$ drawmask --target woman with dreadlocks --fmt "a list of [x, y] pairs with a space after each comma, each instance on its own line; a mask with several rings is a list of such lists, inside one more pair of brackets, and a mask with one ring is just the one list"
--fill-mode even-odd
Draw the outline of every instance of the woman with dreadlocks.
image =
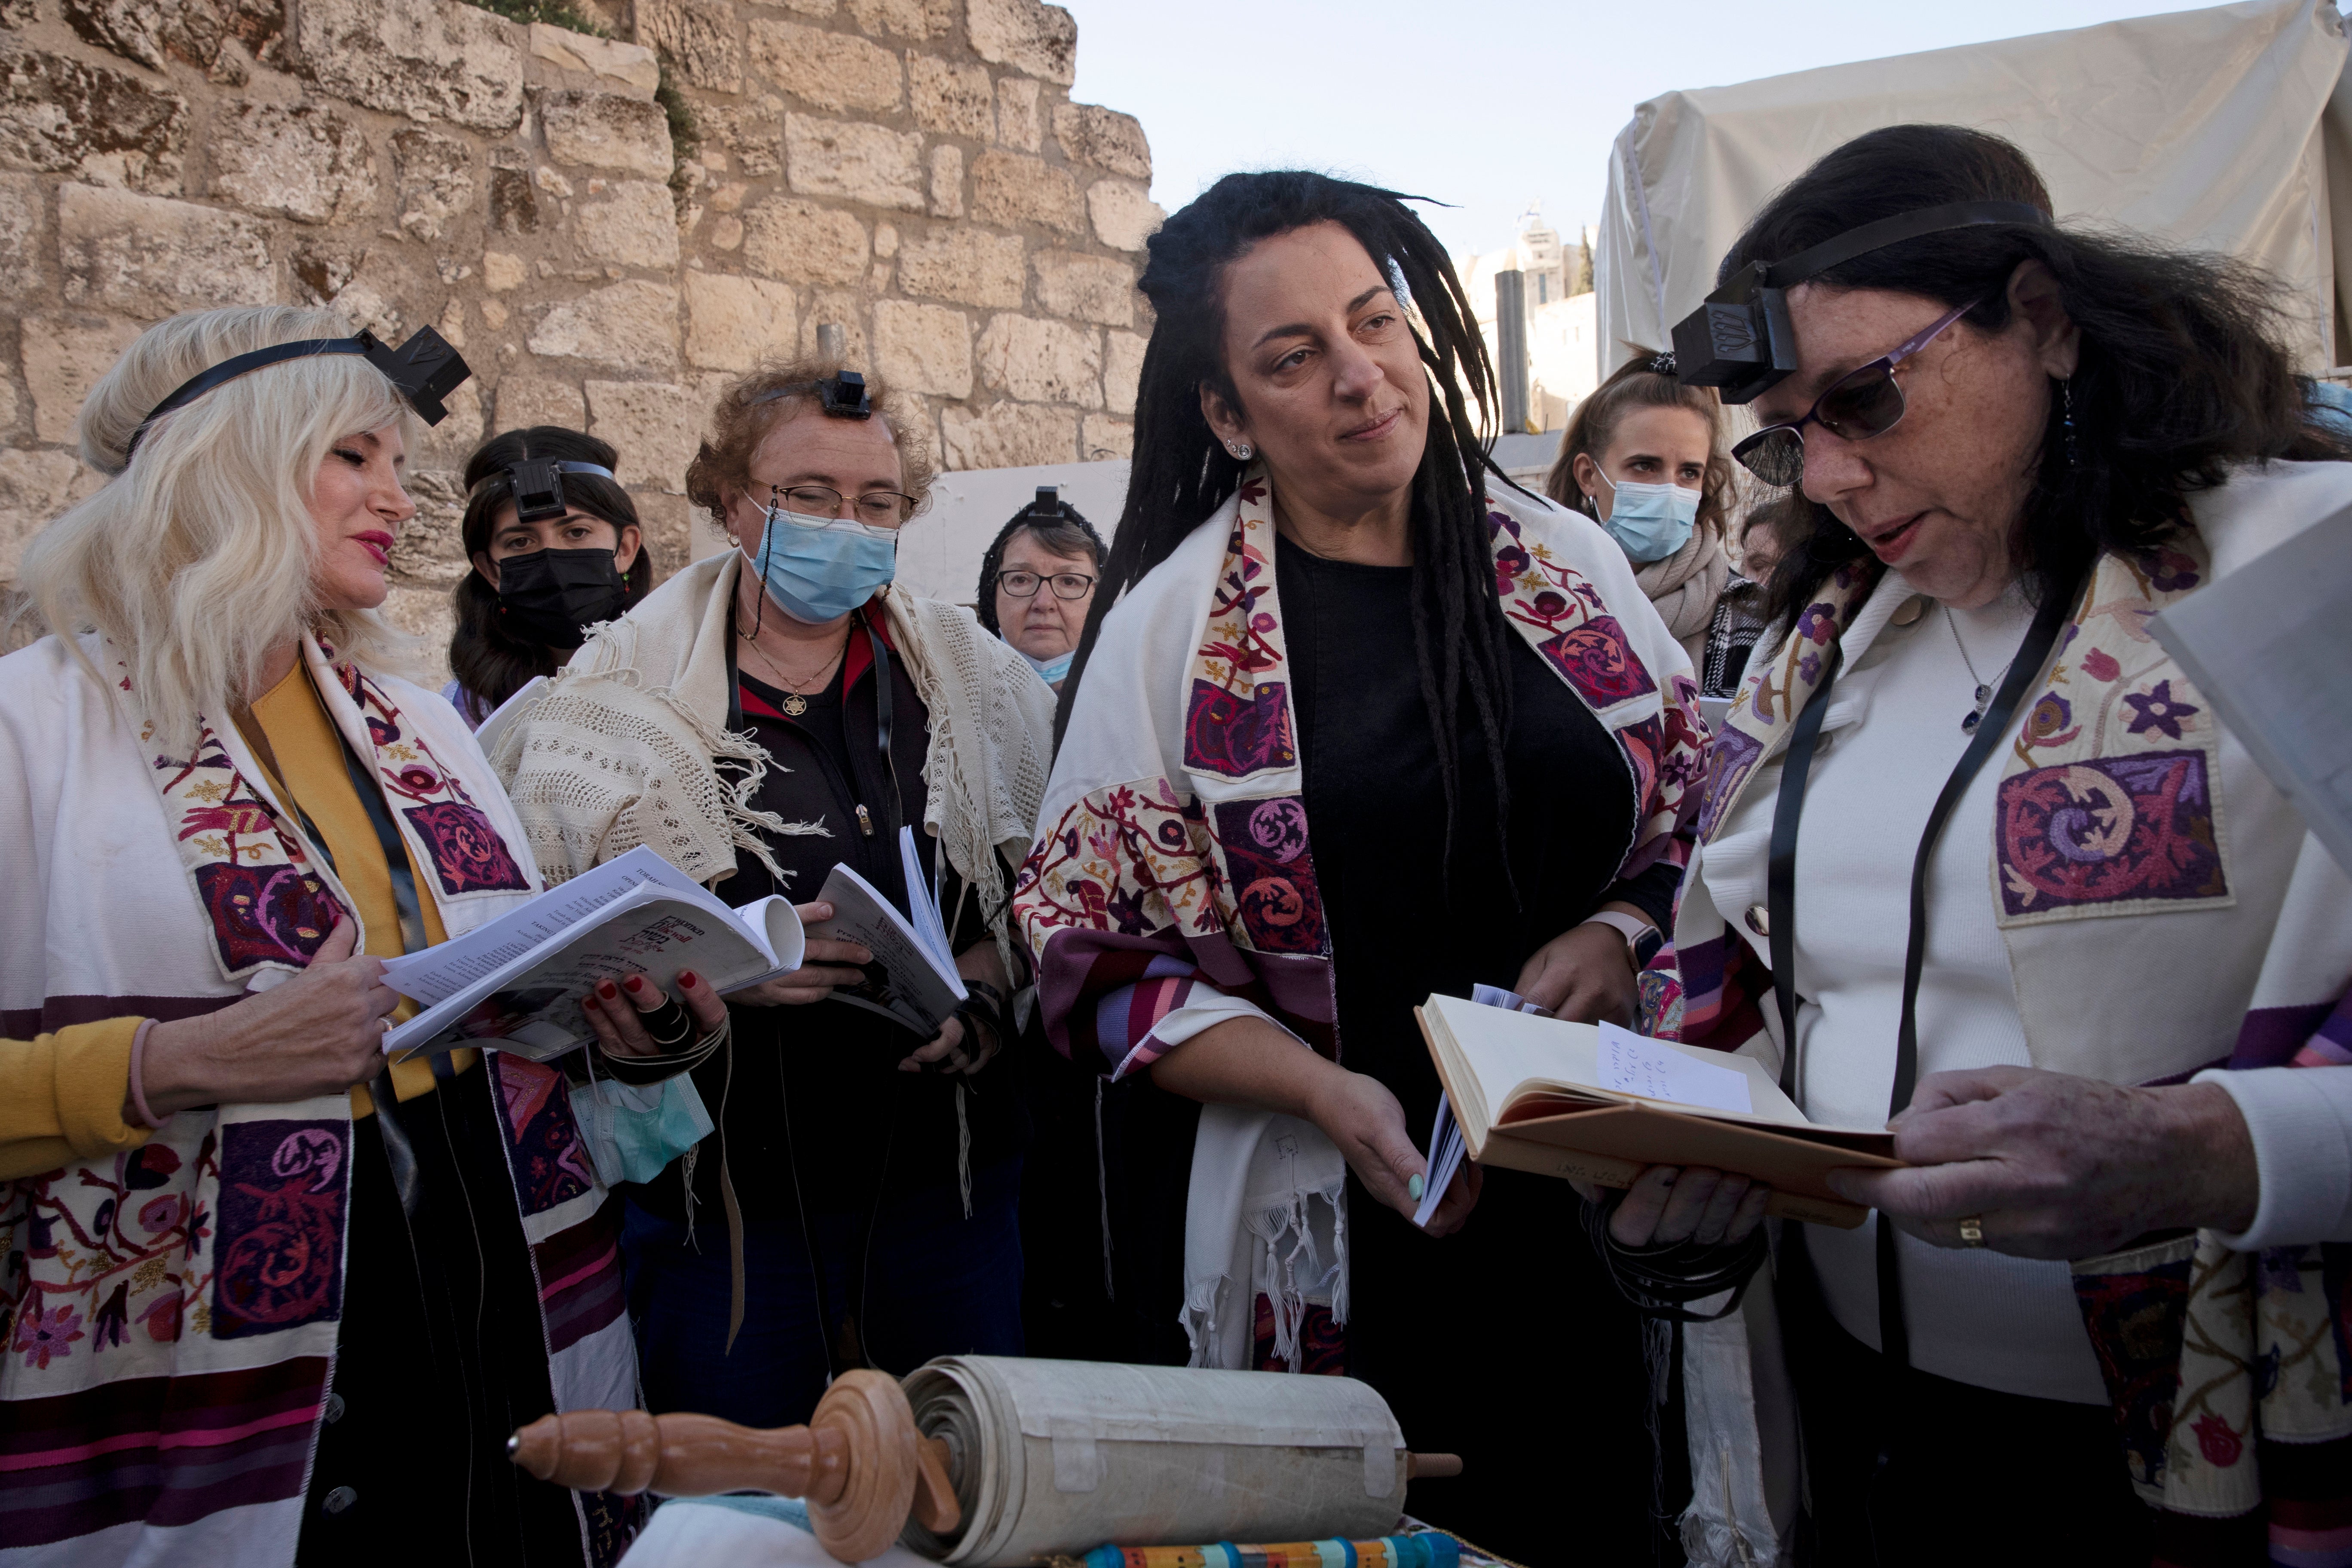
[[[1414, 1223], [1439, 1085], [1411, 1011], [1432, 993], [1504, 985], [1565, 1018], [1631, 1020], [1637, 976], [1677, 887], [1702, 745], [1689, 662], [1644, 598], [1623, 552], [1588, 521], [1495, 479], [1469, 402], [1496, 406], [1495, 381], [1461, 286], [1433, 235], [1393, 194], [1308, 173], [1228, 175], [1153, 236], [1141, 287], [1157, 311], [1139, 392], [1135, 466], [1124, 512], [1060, 714], [1066, 731], [1016, 902], [1055, 1045], [1109, 1076], [1098, 1098], [1108, 1266], [1130, 1356], [1216, 1366], [1349, 1372], [1381, 1391], [1414, 1443], [1463, 1453], [1466, 1475], [1432, 1489], [1424, 1507], [1507, 1555], [1547, 1557], [1569, 1486], [1580, 1542], [1607, 1562], [1648, 1561], [1654, 1488], [1648, 1444], [1624, 1441], [1648, 1398], [1639, 1327], [1587, 1247], [1567, 1185], [1507, 1172], [1465, 1171], [1424, 1227]], [[1547, 1367], [1576, 1388], [1579, 1415], [1530, 1442], [1523, 1390], [1462, 1375], [1465, 1352], [1526, 1342], [1539, 1320]], [[1660, 1234], [1723, 1233], [1736, 1193], [1683, 1204]]]

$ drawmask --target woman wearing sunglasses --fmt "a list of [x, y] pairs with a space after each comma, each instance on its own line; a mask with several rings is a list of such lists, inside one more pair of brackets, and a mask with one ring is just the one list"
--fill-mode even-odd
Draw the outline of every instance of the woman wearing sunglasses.
[[[667, 1152], [652, 1179], [629, 1185], [625, 1246], [649, 1409], [707, 1412], [761, 1427], [804, 1421], [834, 1373], [862, 1364], [902, 1373], [940, 1353], [1021, 1353], [1018, 1100], [994, 1060], [1004, 1040], [1016, 963], [1005, 911], [1045, 780], [1052, 709], [1046, 689], [962, 607], [915, 597], [893, 583], [899, 531], [923, 503], [932, 471], [902, 407], [880, 384], [808, 361], [754, 372], [723, 389], [686, 485], [730, 547], [686, 569], [593, 638], [501, 742], [498, 761], [551, 884], [645, 844], [737, 906], [778, 891], [812, 901], [836, 864], [847, 865], [907, 916], [934, 891], [971, 1002], [931, 1039], [834, 994], [866, 979], [866, 947], [812, 937], [803, 968], [720, 1001], [682, 975], [680, 994], [705, 1058], [691, 1077], [716, 1134]], [[609, 1061], [651, 1053], [670, 1016], [659, 989], [605, 986], [589, 1011]], [[901, 828], [910, 828], [924, 887], [902, 870]], [[802, 901], [804, 921], [830, 919], [830, 904]]]
[[[2263, 1528], [2352, 1518], [2352, 1405], [2342, 1394], [2343, 1268], [2290, 1250], [2250, 1275], [2247, 1250], [2352, 1237], [2352, 1107], [2342, 1048], [2298, 1051], [2352, 979], [2352, 891], [2210, 702], [2146, 630], [2146, 621], [2352, 501], [2352, 453], [2308, 423], [2273, 285], [2230, 262], [2055, 225], [2038, 174], [2009, 142], [1950, 126], [1875, 131], [1832, 153], [1770, 201], [1722, 262], [1726, 280], [1885, 222], [1958, 204], [2014, 204], [1846, 257], [1784, 291], [1796, 368], [1751, 402], [1762, 428], [1734, 449], [1758, 479], [1787, 488], [1776, 611], [1716, 749], [1675, 931], [1682, 1040], [1759, 1056], [1814, 1121], [1895, 1127], [1906, 1170], [1841, 1176], [1839, 1190], [1882, 1218], [1777, 1227], [1770, 1270], [1733, 1316], [1685, 1331], [1700, 1563], [1767, 1562], [1805, 1534], [1823, 1563], [2264, 1562]], [[1615, 1207], [1607, 1232], [1622, 1277], [1673, 1271], [1644, 1248], [1659, 1214], [1728, 1202], [1737, 1179], [1653, 1168]], [[2094, 1257], [2166, 1231], [2178, 1239], [2103, 1261]], [[1730, 1233], [1751, 1230], [1761, 1194], [1747, 1192]]]

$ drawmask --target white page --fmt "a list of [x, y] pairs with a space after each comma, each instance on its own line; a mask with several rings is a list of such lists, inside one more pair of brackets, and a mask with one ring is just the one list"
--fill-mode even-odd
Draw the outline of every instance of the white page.
[[1649, 1100], [1699, 1106], [1751, 1115], [1754, 1110], [1746, 1079], [1738, 1070], [1698, 1061], [1662, 1042], [1642, 1037], [1611, 1022], [1598, 1024], [1600, 1087]]
[[1466, 1147], [1464, 1134], [1454, 1118], [1447, 1098], [1442, 1090], [1433, 1120], [1423, 1194], [1412, 1216], [1414, 1225], [1424, 1228], [1441, 1203], [1463, 1160]]
[[457, 937], [418, 952], [387, 960], [383, 970], [387, 985], [429, 1008], [499, 972], [641, 886], [654, 885], [686, 895], [710, 896], [647, 847], [640, 847], [540, 895], [524, 905]]
[[492, 752], [509, 727], [551, 684], [550, 677], [539, 676], [527, 682], [488, 715], [475, 731], [478, 744], [486, 756]]
[[938, 885], [925, 878], [912, 826], [900, 827], [902, 874], [914, 918], [914, 931], [938, 966], [952, 973], [955, 963], [940, 906]]
[[[852, 868], [838, 862], [816, 897], [835, 906], [835, 917], [814, 927], [813, 934], [857, 943], [867, 948], [886, 973], [879, 983], [870, 974], [859, 987], [835, 987], [833, 998], [890, 1016], [929, 1038], [969, 995], [950, 960], [943, 963], [934, 956], [927, 941], [885, 896]], [[919, 909], [923, 900], [909, 900]]]

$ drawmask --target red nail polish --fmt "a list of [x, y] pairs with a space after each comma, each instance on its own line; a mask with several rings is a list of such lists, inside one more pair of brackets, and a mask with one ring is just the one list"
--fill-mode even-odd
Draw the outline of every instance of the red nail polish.
[[639, 976], [632, 975], [624, 979], [623, 985], [633, 994], [639, 992], [643, 989], [643, 984]]
[[677, 978], [679, 985], [683, 988], [694, 988], [699, 984], [698, 978], [695, 973], [689, 970], [680, 972]]
[[617, 999], [618, 992], [615, 986], [608, 980], [600, 982], [598, 988], [600, 994], [608, 999]]
[[594, 1010], [599, 1006], [595, 997], [593, 993], [583, 997], [581, 1005], [584, 1010]]

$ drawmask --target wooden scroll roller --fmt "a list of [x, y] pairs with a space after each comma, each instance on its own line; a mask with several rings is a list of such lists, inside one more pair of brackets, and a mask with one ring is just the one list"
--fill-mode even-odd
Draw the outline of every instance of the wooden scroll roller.
[[929, 1531], [952, 1531], [962, 1517], [946, 1464], [945, 1444], [919, 1433], [908, 1398], [897, 1382], [877, 1372], [855, 1369], [835, 1379], [806, 1426], [758, 1431], [701, 1415], [586, 1410], [547, 1415], [521, 1429], [509, 1441], [509, 1456], [532, 1476], [570, 1488], [632, 1494], [650, 1489], [678, 1497], [751, 1489], [804, 1499], [817, 1542], [836, 1561], [851, 1564], [878, 1556], [898, 1539], [910, 1517]]

